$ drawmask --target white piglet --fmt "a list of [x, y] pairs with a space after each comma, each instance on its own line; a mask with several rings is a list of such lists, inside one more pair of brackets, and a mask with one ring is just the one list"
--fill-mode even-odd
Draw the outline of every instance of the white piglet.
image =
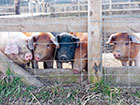
[[0, 32], [0, 51], [6, 55], [9, 59], [14, 60], [12, 61], [20, 65], [26, 64], [32, 60], [32, 54], [28, 48], [28, 43], [30, 39], [30, 37], [27, 37], [24, 33], [20, 32]]

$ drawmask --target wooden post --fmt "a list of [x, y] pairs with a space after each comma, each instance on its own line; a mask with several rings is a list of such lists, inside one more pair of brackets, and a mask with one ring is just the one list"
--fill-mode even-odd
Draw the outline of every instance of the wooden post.
[[36, 13], [39, 13], [40, 11], [40, 4], [38, 3], [41, 3], [37, 0], [36, 3]]
[[28, 5], [28, 7], [29, 13], [33, 13], [33, 9], [32, 0], [29, 0]]
[[78, 13], [79, 11], [78, 15], [80, 18], [80, 1], [78, 0]]
[[102, 41], [101, 36], [101, 21], [102, 11], [101, 6], [102, 8], [102, 4], [101, 0], [88, 0], [88, 7], [89, 5], [88, 10], [88, 72], [89, 76], [88, 77], [90, 82], [94, 83], [100, 81], [101, 79], [101, 72], [102, 68], [101, 63], [101, 39]]
[[44, 0], [42, 0], [41, 6], [42, 4], [42, 9], [41, 9], [44, 14], [45, 12], [45, 5]]
[[112, 0], [109, 0], [109, 12], [110, 10], [109, 14], [112, 15]]
[[20, 14], [20, 0], [15, 0], [15, 12], [16, 14]]
[[46, 4], [47, 12], [48, 14], [50, 11], [50, 4], [48, 3]]

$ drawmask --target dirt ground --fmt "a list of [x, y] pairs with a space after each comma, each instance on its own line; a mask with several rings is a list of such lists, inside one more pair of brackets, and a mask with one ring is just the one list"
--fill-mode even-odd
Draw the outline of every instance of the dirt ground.
[[115, 59], [112, 53], [103, 53], [102, 56], [102, 62], [104, 67], [120, 67], [121, 66], [121, 62], [119, 60]]

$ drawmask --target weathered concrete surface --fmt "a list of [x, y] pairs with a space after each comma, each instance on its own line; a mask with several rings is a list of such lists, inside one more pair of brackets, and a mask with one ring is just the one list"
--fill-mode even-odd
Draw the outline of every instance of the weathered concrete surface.
[[116, 86], [140, 86], [140, 67], [132, 66], [134, 67], [104, 67], [104, 77], [105, 83]]
[[79, 74], [74, 74], [71, 69], [44, 69], [42, 70], [34, 70], [37, 72], [34, 72], [35, 76], [40, 78], [40, 79], [44, 80], [44, 83], [52, 83], [56, 82], [61, 83], [76, 83], [80, 85], [81, 84], [87, 83], [88, 81], [88, 74], [83, 74], [85, 73]]
[[64, 17], [52, 18], [51, 16], [55, 14], [49, 15], [51, 14], [37, 14], [35, 15], [23, 15], [15, 16], [17, 15], [7, 16], [1, 16], [0, 19], [0, 31], [14, 31], [31, 32], [79, 32], [84, 31], [82, 32], [87, 32], [87, 20], [85, 18], [73, 17]]
[[[34, 32], [38, 32], [36, 31], [45, 32], [87, 32], [88, 30], [88, 20], [86, 16], [79, 17], [75, 14], [79, 14], [76, 12], [72, 13], [46, 13], [32, 14], [14, 15], [4, 16], [0, 16], [0, 31], [15, 31]], [[140, 27], [140, 18], [137, 16], [128, 16], [126, 17], [102, 17], [102, 23], [103, 21], [102, 30], [104, 32], [110, 33], [119, 32], [140, 32], [138, 27]]]

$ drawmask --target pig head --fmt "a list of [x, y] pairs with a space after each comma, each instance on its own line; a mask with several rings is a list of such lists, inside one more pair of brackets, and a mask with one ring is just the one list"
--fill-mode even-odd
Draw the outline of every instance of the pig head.
[[27, 40], [28, 42], [29, 38], [30, 37], [27, 37], [24, 33], [20, 32], [0, 32], [0, 51], [2, 52], [14, 62], [20, 65], [28, 63], [32, 58], [32, 55], [30, 51], [27, 46], [28, 46]]
[[[42, 33], [34, 33], [31, 40], [32, 40], [34, 44], [33, 43], [34, 51], [34, 58], [37, 62], [39, 61], [43, 61], [44, 63], [44, 68], [53, 68], [53, 61], [55, 57], [54, 56], [56, 47], [59, 47], [59, 45], [56, 40], [54, 36], [50, 33], [44, 33], [40, 32]], [[33, 47], [31, 46], [30, 46], [31, 48]]]
[[73, 34], [65, 33], [60, 33], [62, 34], [58, 34], [56, 37], [56, 38], [58, 42], [60, 47], [58, 48], [57, 49], [55, 58], [57, 63], [57, 67], [60, 68], [62, 68], [62, 63], [67, 62], [73, 62], [75, 51], [75, 47], [76, 49], [79, 45], [78, 41], [79, 43], [79, 38], [75, 36], [71, 35]]
[[[139, 42], [140, 42], [138, 37], [134, 34], [132, 33], [133, 34], [123, 33], [114, 33], [116, 34], [112, 34], [107, 42], [107, 44], [112, 44], [113, 46], [113, 54], [116, 59], [120, 60], [123, 66], [126, 66], [128, 61], [136, 60], [135, 59], [135, 58], [137, 55], [139, 51], [139, 46], [138, 48]], [[131, 62], [130, 65], [132, 65]]]

